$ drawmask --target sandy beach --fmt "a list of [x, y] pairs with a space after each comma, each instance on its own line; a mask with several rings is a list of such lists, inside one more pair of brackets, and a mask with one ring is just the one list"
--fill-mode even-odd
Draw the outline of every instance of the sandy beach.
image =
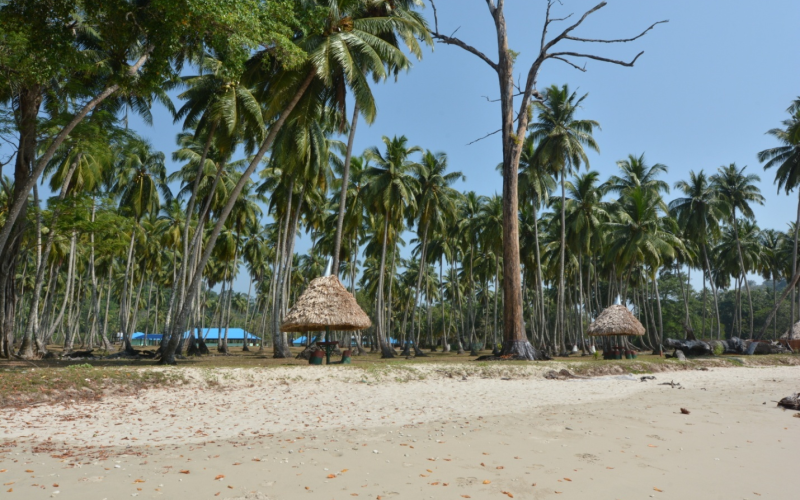
[[517, 498], [676, 499], [793, 499], [797, 492], [790, 486], [800, 453], [800, 419], [774, 406], [779, 399], [800, 390], [800, 367], [717, 368], [655, 374], [655, 380], [642, 381], [640, 376], [620, 375], [568, 380], [546, 380], [540, 366], [481, 369], [427, 365], [374, 371], [343, 367], [293, 367], [270, 369], [182, 370], [188, 380], [180, 387], [143, 391], [135, 396], [112, 396], [95, 403], [42, 404], [20, 409], [0, 409], [0, 483], [3, 498], [113, 499], [118, 498], [218, 498], [401, 499]]

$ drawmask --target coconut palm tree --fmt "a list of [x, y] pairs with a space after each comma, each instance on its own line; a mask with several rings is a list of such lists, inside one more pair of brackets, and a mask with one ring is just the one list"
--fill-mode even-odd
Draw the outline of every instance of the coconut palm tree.
[[718, 167], [718, 173], [711, 177], [711, 181], [728, 216], [728, 222], [732, 224], [735, 236], [741, 274], [744, 281], [748, 297], [750, 312], [750, 335], [753, 335], [753, 310], [752, 297], [749, 285], [739, 234], [737, 211], [749, 220], [755, 219], [751, 204], [764, 204], [764, 199], [755, 183], [761, 180], [756, 174], [745, 174], [746, 166], [739, 169], [734, 163], [726, 167]]
[[561, 189], [561, 253], [559, 263], [558, 317], [556, 335], [564, 345], [564, 269], [566, 245], [565, 236], [565, 201], [566, 197], [565, 180], [567, 175], [584, 165], [589, 169], [589, 160], [586, 154], [586, 148], [599, 152], [599, 146], [592, 135], [594, 128], [600, 129], [598, 121], [575, 118], [578, 110], [588, 94], [579, 97], [575, 92], [570, 93], [566, 84], [561, 87], [554, 85], [546, 89], [541, 102], [533, 102], [537, 112], [537, 118], [529, 127], [531, 138], [537, 144], [534, 159], [539, 165], [548, 164], [552, 170], [560, 175]]
[[[663, 338], [663, 321], [661, 317], [660, 295], [658, 285], [657, 273], [666, 260], [674, 258], [676, 254], [676, 248], [682, 248], [682, 242], [674, 234], [673, 220], [661, 216], [663, 203], [658, 192], [643, 186], [637, 186], [625, 191], [619, 201], [615, 211], [615, 220], [606, 224], [609, 235], [609, 249], [621, 269], [625, 269], [627, 274], [625, 281], [626, 287], [635, 267], [647, 266], [649, 270], [648, 274], [653, 284], [657, 299], [659, 323], [658, 344], [660, 345]], [[626, 292], [621, 295], [626, 299]]]
[[[787, 110], [791, 117], [783, 122], [785, 129], [775, 128], [770, 130], [766, 133], [776, 138], [782, 145], [777, 147], [764, 150], [758, 153], [758, 160], [764, 163], [764, 170], [776, 168], [775, 180], [778, 192], [783, 188], [788, 196], [791, 191], [800, 187], [800, 98], [797, 98]], [[797, 273], [798, 247], [798, 240], [800, 234], [800, 191], [798, 189], [798, 206], [795, 226], [794, 245], [791, 264], [792, 276], [788, 281], [792, 280]], [[795, 324], [796, 318], [795, 308], [796, 302], [796, 290], [793, 286], [792, 291], [791, 316], [791, 325]]]
[[701, 260], [701, 266], [712, 289], [717, 322], [717, 338], [721, 338], [721, 329], [718, 296], [715, 282], [712, 278], [708, 252], [709, 246], [720, 234], [720, 225], [724, 218], [724, 212], [715, 188], [708, 177], [702, 170], [697, 173], [690, 171], [688, 181], [683, 180], [676, 182], [675, 188], [682, 192], [684, 196], [673, 200], [669, 205], [670, 212], [682, 229], [682, 237], [687, 241], [695, 242], [699, 247], [702, 255]]
[[398, 226], [409, 209], [416, 210], [416, 196], [419, 190], [419, 183], [412, 173], [420, 166], [408, 158], [413, 154], [422, 151], [419, 146], [408, 146], [408, 140], [405, 136], [390, 138], [383, 136], [382, 141], [386, 151], [382, 153], [376, 146], [368, 149], [365, 153], [374, 164], [365, 170], [365, 176], [368, 178], [365, 197], [366, 205], [380, 214], [383, 220], [382, 243], [379, 276], [376, 325], [377, 329], [376, 335], [383, 357], [394, 358], [394, 352], [386, 342], [383, 322], [384, 292], [387, 246], [390, 228]]
[[134, 223], [131, 233], [125, 274], [122, 286], [120, 305], [120, 323], [124, 343], [123, 347], [126, 352], [133, 352], [130, 342], [131, 326], [128, 322], [128, 302], [129, 298], [128, 284], [132, 269], [136, 235], [140, 220], [148, 213], [157, 213], [161, 207], [161, 195], [167, 203], [173, 198], [166, 181], [165, 157], [163, 153], [154, 151], [149, 142], [137, 138], [127, 143], [121, 154], [121, 161], [117, 166], [113, 190], [118, 196], [120, 210], [131, 215]]
[[[457, 192], [450, 186], [458, 180], [466, 177], [460, 172], [447, 172], [448, 167], [447, 156], [443, 153], [434, 153], [429, 150], [423, 154], [414, 174], [418, 185], [415, 216], [421, 248], [419, 266], [424, 269], [428, 265], [427, 256], [429, 237], [432, 229], [436, 231], [448, 224], [454, 222], [457, 211], [456, 201], [458, 197]], [[417, 296], [420, 290], [423, 273], [418, 273], [418, 279], [412, 297], [411, 327], [413, 333], [415, 325], [417, 302]], [[417, 356], [422, 354], [416, 342], [414, 346]], [[435, 351], [435, 346], [430, 347]]]
[[[356, 53], [356, 60], [349, 61], [338, 54], [338, 64], [331, 67], [334, 73], [331, 79], [334, 88], [331, 94], [343, 117], [345, 116], [345, 87], [351, 88], [353, 92], [361, 95], [356, 96], [346, 149], [342, 173], [342, 186], [348, 186], [354, 139], [359, 115], [363, 115], [368, 124], [372, 123], [376, 115], [376, 107], [366, 78], [371, 74], [377, 80], [410, 68], [410, 62], [404, 57], [397, 57], [396, 52], [388, 59], [379, 52], [379, 58], [369, 57]], [[348, 8], [347, 14], [352, 19], [362, 19], [381, 23], [389, 20], [395, 23], [395, 30], [386, 31], [378, 36], [397, 49], [401, 41], [416, 58], [421, 60], [422, 53], [419, 41], [432, 45], [432, 39], [425, 19], [414, 9], [423, 5], [420, 0], [368, 0], [340, 2], [340, 8]], [[333, 274], [339, 275], [339, 263], [347, 201], [347, 189], [340, 190], [333, 254]], [[374, 64], [382, 64], [387, 69], [380, 68], [376, 69]], [[365, 109], [361, 107], [362, 103], [369, 104]]]

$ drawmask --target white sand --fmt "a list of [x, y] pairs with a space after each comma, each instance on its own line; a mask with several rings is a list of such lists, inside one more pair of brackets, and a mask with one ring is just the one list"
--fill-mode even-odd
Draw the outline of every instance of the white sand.
[[[36, 406], [19, 411], [0, 410], [0, 440], [13, 443], [0, 446], [0, 493], [5, 498], [8, 488], [29, 498], [192, 498], [235, 497], [258, 491], [275, 499], [312, 498], [509, 498], [579, 498], [796, 498], [789, 483], [800, 459], [800, 419], [774, 407], [777, 400], [800, 389], [800, 367], [729, 368], [656, 374], [657, 380], [644, 382], [633, 376], [611, 376], [584, 380], [546, 381], [539, 366], [481, 368], [428, 365], [368, 372], [348, 367], [300, 367], [258, 370], [185, 370], [191, 381], [186, 387], [145, 391], [137, 397], [110, 397], [99, 403]], [[659, 385], [673, 380], [686, 389]], [[210, 378], [221, 385], [208, 389]], [[692, 414], [680, 415], [681, 406]]]

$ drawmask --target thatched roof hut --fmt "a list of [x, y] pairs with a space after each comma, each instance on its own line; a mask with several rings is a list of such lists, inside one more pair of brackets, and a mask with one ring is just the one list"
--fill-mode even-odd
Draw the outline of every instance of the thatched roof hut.
[[[799, 322], [795, 324], [794, 324], [791, 330], [791, 337], [789, 340], [800, 340], [800, 322]], [[783, 339], [787, 339], [789, 338], [789, 334], [790, 332], [786, 332], [779, 338]]]
[[640, 336], [644, 335], [645, 329], [638, 319], [623, 305], [612, 305], [604, 310], [590, 326], [587, 332], [588, 335], [595, 336], [635, 335]]
[[327, 329], [344, 331], [361, 330], [371, 326], [371, 321], [364, 311], [359, 306], [354, 296], [348, 292], [335, 275], [314, 279], [288, 312], [281, 326], [281, 331], [292, 332], [323, 331]]

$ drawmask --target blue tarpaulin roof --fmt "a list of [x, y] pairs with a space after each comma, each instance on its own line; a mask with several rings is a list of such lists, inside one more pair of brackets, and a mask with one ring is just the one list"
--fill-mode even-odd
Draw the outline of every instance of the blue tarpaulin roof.
[[[240, 328], [228, 328], [228, 340], [241, 340], [245, 338], [245, 333], [247, 333], [247, 338], [250, 340], [258, 340], [259, 337]], [[215, 339], [219, 337], [223, 338], [225, 334], [225, 329], [211, 328], [202, 329], [201, 337], [203, 334], [207, 338]], [[139, 332], [135, 332], [132, 337], [133, 340], [143, 340], [146, 334]], [[148, 340], [159, 340], [162, 338], [162, 334], [154, 334], [147, 334]], [[189, 333], [188, 331], [184, 333], [184, 337], [188, 337]]]

